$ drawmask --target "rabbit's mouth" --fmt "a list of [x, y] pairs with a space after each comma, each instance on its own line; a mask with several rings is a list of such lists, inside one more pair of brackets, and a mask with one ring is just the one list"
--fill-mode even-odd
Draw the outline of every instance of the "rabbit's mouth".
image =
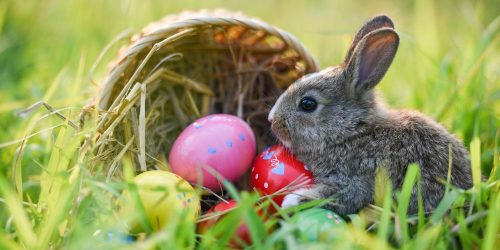
[[291, 141], [288, 140], [278, 135], [277, 136], [282, 145], [290, 151], [293, 152], [292, 144]]
[[271, 125], [271, 129], [273, 133], [277, 138], [287, 149], [292, 151], [292, 144], [288, 129], [286, 125], [286, 121], [280, 118], [276, 118], [272, 120]]

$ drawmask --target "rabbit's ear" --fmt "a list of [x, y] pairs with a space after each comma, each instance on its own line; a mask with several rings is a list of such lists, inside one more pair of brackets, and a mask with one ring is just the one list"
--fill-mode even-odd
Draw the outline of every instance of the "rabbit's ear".
[[383, 28], [371, 32], [364, 36], [354, 51], [351, 59], [347, 64], [345, 69], [351, 88], [355, 92], [363, 91], [373, 88], [384, 76], [392, 62], [397, 50], [399, 43], [399, 35], [391, 28]]
[[378, 15], [373, 18], [365, 23], [360, 29], [357, 33], [345, 58], [344, 63], [348, 63], [350, 60], [353, 52], [356, 47], [362, 38], [369, 33], [375, 30], [383, 28], [390, 28], [394, 29], [394, 25], [392, 19], [385, 15]]

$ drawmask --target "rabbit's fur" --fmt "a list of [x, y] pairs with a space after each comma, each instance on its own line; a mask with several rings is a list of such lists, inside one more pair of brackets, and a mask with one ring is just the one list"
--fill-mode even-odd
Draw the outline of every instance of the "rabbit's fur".
[[[380, 168], [385, 167], [395, 189], [401, 188], [408, 165], [416, 162], [421, 168], [421, 181], [423, 204], [426, 211], [434, 209], [443, 197], [449, 166], [451, 160], [451, 184], [466, 189], [472, 186], [469, 156], [462, 143], [436, 122], [415, 111], [392, 110], [385, 107], [375, 94], [373, 88], [383, 78], [395, 55], [399, 44], [399, 37], [390, 18], [384, 15], [380, 15], [367, 22], [358, 32], [343, 64], [303, 77], [293, 84], [280, 96], [269, 115], [272, 131], [280, 141], [310, 168], [315, 178], [315, 185], [308, 189], [300, 189], [286, 196], [282, 206], [287, 207], [294, 206], [311, 199], [332, 198], [334, 201], [325, 206], [341, 214], [354, 213], [373, 201], [375, 176]], [[300, 109], [300, 103], [303, 97], [310, 97], [317, 101], [317, 108], [312, 112], [306, 112]], [[418, 207], [417, 198], [417, 189], [415, 185], [409, 205], [409, 213], [415, 213]]]

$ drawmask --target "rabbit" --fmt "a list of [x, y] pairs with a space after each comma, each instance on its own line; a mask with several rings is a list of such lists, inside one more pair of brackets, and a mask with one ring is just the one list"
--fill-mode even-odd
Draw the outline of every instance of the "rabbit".
[[[370, 20], [358, 31], [343, 63], [302, 77], [291, 85], [284, 91], [270, 111], [268, 117], [272, 132], [279, 141], [311, 170], [314, 178], [314, 184], [308, 188], [302, 188], [286, 195], [281, 206], [286, 208], [298, 205], [313, 199], [333, 198], [325, 207], [343, 215], [355, 213], [374, 201], [374, 185], [376, 173], [384, 168], [395, 189], [401, 188], [407, 168], [412, 163], [417, 163], [421, 170], [421, 192], [424, 210], [429, 213], [436, 207], [444, 195], [449, 166], [451, 160], [451, 184], [465, 190], [472, 186], [469, 155], [463, 144], [438, 123], [418, 112], [388, 109], [374, 91], [374, 87], [380, 82], [391, 64], [398, 48], [399, 38], [392, 21], [387, 15], [379, 15]], [[413, 214], [418, 212], [418, 192], [415, 184], [411, 195], [408, 213]]]

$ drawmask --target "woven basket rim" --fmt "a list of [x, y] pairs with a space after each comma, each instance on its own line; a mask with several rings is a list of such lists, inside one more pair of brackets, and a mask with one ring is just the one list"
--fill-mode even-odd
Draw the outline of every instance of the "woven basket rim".
[[[320, 67], [318, 62], [301, 42], [295, 36], [284, 30], [269, 24], [259, 19], [242, 15], [238, 12], [229, 11], [226, 13], [238, 15], [234, 17], [212, 16], [218, 13], [209, 14], [205, 12], [206, 16], [199, 16], [180, 20], [172, 22], [164, 22], [163, 19], [179, 17], [187, 12], [183, 12], [172, 15], [168, 15], [161, 19], [148, 25], [143, 29], [138, 38], [128, 45], [127, 51], [119, 56], [118, 61], [107, 75], [102, 85], [101, 92], [97, 101], [99, 109], [106, 109], [105, 104], [109, 102], [110, 93], [121, 74], [133, 59], [135, 55], [139, 53], [144, 49], [163, 40], [169, 35], [190, 28], [195, 29], [206, 26], [243, 26], [255, 30], [262, 30], [271, 35], [279, 38], [298, 54], [302, 60], [306, 63], [306, 72], [311, 72], [318, 71]], [[160, 26], [144, 34], [145, 30], [156, 24]], [[192, 12], [196, 14], [201, 12]]]

